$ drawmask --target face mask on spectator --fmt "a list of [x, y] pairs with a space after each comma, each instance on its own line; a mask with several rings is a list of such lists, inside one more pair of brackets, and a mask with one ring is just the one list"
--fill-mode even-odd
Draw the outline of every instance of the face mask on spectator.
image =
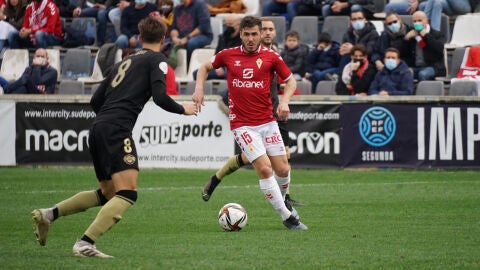
[[358, 21], [355, 21], [352, 23], [352, 27], [356, 30], [362, 30], [364, 28], [365, 24], [365, 22], [360, 20], [356, 20]]
[[424, 26], [422, 22], [415, 22], [413, 25], [414, 29], [419, 32], [423, 30]]
[[39, 56], [35, 57], [35, 59], [38, 63], [39, 61], [42, 66], [46, 65], [46, 58], [44, 57]]
[[147, 2], [147, 0], [135, 0], [135, 4], [140, 5], [145, 5]]
[[399, 31], [401, 26], [399, 22], [395, 23], [390, 24], [392, 25], [388, 25], [389, 30], [394, 33], [400, 32]]
[[181, 0], [174, 0], [174, 6], [178, 6], [183, 4]]
[[397, 61], [394, 59], [386, 59], [385, 62], [385, 67], [390, 70], [392, 70], [396, 68], [397, 66]]
[[171, 12], [172, 8], [172, 6], [168, 5], [162, 5], [161, 8], [162, 14], [169, 14]]

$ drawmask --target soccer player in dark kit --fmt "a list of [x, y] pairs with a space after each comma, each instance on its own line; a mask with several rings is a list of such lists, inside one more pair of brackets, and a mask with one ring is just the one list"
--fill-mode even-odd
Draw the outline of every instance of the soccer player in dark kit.
[[90, 102], [97, 115], [90, 130], [89, 145], [96, 175], [99, 182], [100, 189], [80, 192], [50, 208], [35, 209], [32, 213], [37, 239], [41, 245], [45, 245], [49, 227], [58, 217], [74, 214], [98, 206], [102, 206], [95, 219], [87, 229], [83, 235], [74, 245], [72, 250], [73, 256], [108, 258], [113, 257], [98, 250], [94, 244], [98, 239], [102, 235], [122, 219], [122, 215], [137, 199], [138, 162], [135, 144], [132, 138], [132, 131], [138, 116], [148, 100], [152, 97], [154, 102], [163, 109], [172, 113], [188, 115], [197, 115], [197, 110], [193, 103], [178, 104], [166, 94], [165, 76], [167, 72], [166, 58], [159, 52], [165, 38], [166, 26], [153, 17], [148, 17], [139, 22], [139, 38], [143, 49], [128, 57], [113, 67], [112, 71], [100, 85]]

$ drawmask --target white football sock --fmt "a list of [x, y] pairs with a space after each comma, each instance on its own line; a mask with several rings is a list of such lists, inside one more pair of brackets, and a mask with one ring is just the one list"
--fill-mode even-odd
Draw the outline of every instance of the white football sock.
[[275, 210], [281, 215], [283, 221], [290, 217], [291, 213], [286, 207], [279, 187], [274, 177], [272, 176], [267, 179], [260, 179], [259, 182], [260, 187], [265, 196], [269, 201]]
[[289, 171], [287, 176], [285, 177], [281, 177], [275, 174], [274, 175], [275, 178], [278, 185], [280, 189], [281, 195], [282, 193], [283, 200], [285, 200], [285, 196], [288, 192], [290, 181], [290, 171]]

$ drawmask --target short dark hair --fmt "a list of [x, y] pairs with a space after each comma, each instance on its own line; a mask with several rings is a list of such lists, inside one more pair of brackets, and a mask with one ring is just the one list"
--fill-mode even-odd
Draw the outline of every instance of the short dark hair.
[[143, 41], [147, 43], [154, 43], [159, 42], [165, 37], [166, 31], [167, 28], [165, 24], [159, 20], [150, 16], [148, 16], [140, 21], [138, 24], [139, 34]]
[[288, 37], [292, 37], [297, 39], [298, 40], [299, 40], [299, 36], [298, 32], [294, 30], [292, 30], [288, 31], [285, 35], [285, 41]]
[[326, 32], [323, 32], [319, 34], [318, 39], [318, 43], [331, 43], [331, 38], [330, 34]]
[[351, 56], [352, 54], [353, 56], [355, 51], [360, 51], [365, 57], [367, 54], [367, 50], [365, 46], [361, 44], [358, 44], [353, 46], [350, 52]]
[[387, 52], [392, 52], [396, 53], [399, 58], [400, 58], [400, 51], [397, 49], [393, 47], [390, 47], [385, 50], [384, 54], [385, 56]]
[[246, 28], [251, 28], [257, 26], [260, 30], [262, 27], [262, 22], [260, 18], [252, 16], [247, 16], [243, 18], [240, 23], [240, 30], [242, 30]]
[[360, 10], [352, 10], [350, 14], [350, 19], [353, 13], [357, 13], [360, 12], [365, 19], [365, 14], [363, 10], [359, 9]]

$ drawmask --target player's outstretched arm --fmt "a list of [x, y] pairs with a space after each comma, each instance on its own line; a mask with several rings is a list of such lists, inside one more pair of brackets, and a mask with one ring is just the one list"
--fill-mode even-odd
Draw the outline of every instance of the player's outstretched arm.
[[296, 88], [296, 81], [293, 76], [290, 76], [286, 83], [284, 90], [284, 94], [282, 96], [277, 109], [277, 114], [279, 118], [279, 120], [287, 120], [290, 112], [289, 105], [290, 100], [294, 93]]
[[214, 69], [211, 63], [207, 62], [202, 65], [199, 69], [197, 74], [197, 78], [195, 88], [195, 90], [192, 96], [193, 101], [197, 107], [197, 112], [201, 112], [201, 108], [204, 104], [204, 84], [207, 78], [208, 74], [208, 72]]

